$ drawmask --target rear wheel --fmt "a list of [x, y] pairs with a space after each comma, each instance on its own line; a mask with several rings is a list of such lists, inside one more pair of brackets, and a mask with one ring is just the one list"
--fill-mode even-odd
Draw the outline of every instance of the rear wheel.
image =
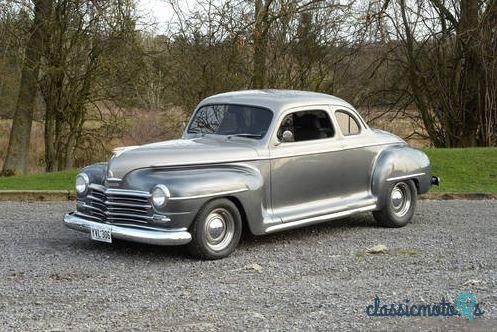
[[373, 211], [373, 215], [379, 224], [386, 227], [402, 227], [408, 224], [414, 214], [417, 201], [417, 192], [415, 184], [412, 180], [407, 180], [394, 183], [388, 186], [383, 196], [382, 209], [378, 211]]
[[205, 204], [198, 213], [191, 227], [192, 239], [188, 246], [190, 253], [197, 258], [206, 259], [219, 259], [229, 256], [235, 249], [239, 241], [242, 231], [242, 222], [240, 213], [235, 205], [229, 199], [216, 199]]

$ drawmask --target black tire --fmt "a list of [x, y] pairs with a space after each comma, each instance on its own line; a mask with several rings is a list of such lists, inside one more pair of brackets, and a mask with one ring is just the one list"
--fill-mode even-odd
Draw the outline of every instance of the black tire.
[[412, 180], [405, 180], [390, 184], [385, 189], [381, 203], [382, 209], [377, 211], [373, 211], [373, 215], [375, 219], [381, 226], [398, 228], [407, 225], [413, 216], [415, 211], [417, 200], [417, 190], [415, 184]]
[[240, 213], [238, 209], [234, 203], [227, 199], [215, 199], [205, 204], [200, 210], [194, 220], [190, 229], [192, 236], [192, 241], [188, 244], [188, 248], [191, 255], [197, 258], [211, 260], [220, 259], [229, 256], [235, 249], [240, 239], [242, 231], [242, 221]]

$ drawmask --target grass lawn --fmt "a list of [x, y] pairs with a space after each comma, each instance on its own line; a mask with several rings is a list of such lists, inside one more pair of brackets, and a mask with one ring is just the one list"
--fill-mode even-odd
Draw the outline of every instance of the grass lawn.
[[432, 188], [433, 192], [474, 192], [497, 193], [497, 148], [452, 148], [450, 149], [428, 149], [424, 150], [431, 160], [433, 170], [433, 174], [441, 177], [441, 186]]
[[49, 173], [42, 173], [24, 176], [0, 177], [0, 190], [6, 189], [11, 190], [74, 190], [74, 180], [79, 170], [71, 170], [69, 171], [65, 171]]
[[[497, 148], [467, 148], [463, 149], [425, 149], [432, 163], [433, 169], [433, 174], [441, 177], [441, 187], [433, 187], [432, 192], [476, 192], [497, 193]], [[27, 190], [47, 190], [60, 189], [73, 190], [74, 186], [74, 179], [77, 173], [77, 170], [51, 173], [44, 173], [26, 176], [6, 177], [0, 177], [0, 190], [4, 189]]]

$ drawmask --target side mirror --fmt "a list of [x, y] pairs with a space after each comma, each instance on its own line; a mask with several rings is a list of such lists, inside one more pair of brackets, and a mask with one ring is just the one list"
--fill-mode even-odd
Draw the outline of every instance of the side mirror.
[[283, 143], [292, 142], [294, 141], [294, 137], [292, 132], [289, 130], [285, 130], [282, 134], [281, 142]]

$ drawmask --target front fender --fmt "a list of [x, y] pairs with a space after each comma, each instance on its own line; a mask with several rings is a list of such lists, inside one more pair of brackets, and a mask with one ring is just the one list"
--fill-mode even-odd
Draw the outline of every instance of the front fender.
[[90, 165], [87, 166], [80, 170], [80, 172], [83, 172], [87, 174], [89, 178], [90, 182], [90, 183], [101, 184], [103, 185], [106, 177], [107, 163], [108, 162], [100, 162], [102, 163], [97, 163]]
[[382, 208], [382, 203], [384, 200], [385, 187], [391, 183], [403, 179], [411, 179], [415, 181], [419, 195], [425, 193], [430, 189], [431, 167], [430, 162], [426, 154], [419, 150], [406, 146], [390, 146], [381, 151], [378, 156], [374, 165], [372, 181], [372, 192], [374, 196], [378, 198], [378, 208]]
[[241, 205], [242, 212], [246, 217], [252, 232], [253, 225], [261, 214], [261, 206], [267, 206], [267, 199], [264, 188], [264, 177], [258, 167], [248, 164], [229, 164], [203, 165], [184, 167], [150, 168], [137, 169], [127, 174], [121, 184], [121, 188], [145, 191], [150, 191], [158, 184], [164, 184], [168, 189], [171, 196], [165, 207], [159, 211], [171, 217], [171, 227], [189, 227], [199, 209], [207, 202], [217, 197], [226, 197], [234, 199], [236, 203]]

